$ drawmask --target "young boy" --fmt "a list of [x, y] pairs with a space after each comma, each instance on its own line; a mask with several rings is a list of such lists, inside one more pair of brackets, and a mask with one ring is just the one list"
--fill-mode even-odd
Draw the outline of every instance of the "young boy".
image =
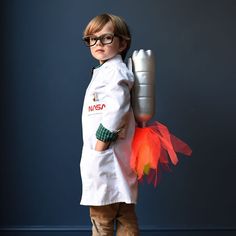
[[130, 91], [133, 85], [134, 79], [132, 72], [129, 71], [123, 61], [130, 46], [131, 40], [131, 36], [127, 25], [124, 20], [117, 16], [109, 14], [102, 14], [92, 19], [87, 26], [84, 32], [83, 40], [90, 49], [92, 56], [99, 61], [100, 65], [93, 69], [93, 73], [91, 81], [86, 91], [82, 115], [83, 141], [84, 142], [80, 166], [82, 179], [82, 195], [81, 204], [86, 205], [90, 207], [90, 215], [93, 226], [93, 236], [102, 235], [113, 236], [114, 232], [114, 224], [116, 224], [117, 236], [138, 236], [138, 227], [135, 209], [138, 188], [137, 177], [130, 167], [131, 145], [135, 128], [135, 122], [133, 112], [130, 103]]

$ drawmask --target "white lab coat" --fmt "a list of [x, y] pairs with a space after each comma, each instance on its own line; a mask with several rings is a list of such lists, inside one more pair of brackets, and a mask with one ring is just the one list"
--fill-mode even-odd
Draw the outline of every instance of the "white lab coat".
[[[82, 115], [83, 141], [84, 142], [80, 164], [82, 181], [82, 194], [81, 205], [85, 205], [100, 206], [119, 202], [132, 203], [136, 203], [137, 199], [137, 175], [131, 170], [130, 165], [131, 144], [135, 128], [135, 122], [132, 109], [130, 105], [130, 91], [133, 85], [134, 79], [133, 75], [124, 64], [120, 55], [118, 55], [107, 61], [99, 67], [93, 70], [93, 74], [92, 79], [86, 91]], [[104, 151], [95, 151], [96, 137], [96, 132], [100, 123], [107, 129], [113, 132], [121, 129], [119, 137], [115, 142], [111, 143], [108, 149]]]

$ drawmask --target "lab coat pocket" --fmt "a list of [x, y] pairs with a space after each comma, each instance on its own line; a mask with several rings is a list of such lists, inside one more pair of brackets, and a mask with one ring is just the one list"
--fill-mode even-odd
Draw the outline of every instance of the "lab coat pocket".
[[109, 149], [99, 152], [101, 151], [96, 151], [92, 149], [87, 150], [86, 161], [85, 161], [83, 166], [84, 170], [86, 186], [89, 188], [95, 188], [95, 189], [102, 185], [106, 185], [116, 178], [115, 172], [114, 157], [114, 153], [113, 148], [109, 148]]

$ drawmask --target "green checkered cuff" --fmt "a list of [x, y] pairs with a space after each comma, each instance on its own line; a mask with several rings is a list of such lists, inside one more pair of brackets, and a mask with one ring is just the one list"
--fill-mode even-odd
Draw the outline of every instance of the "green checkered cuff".
[[106, 142], [111, 142], [115, 141], [118, 137], [118, 132], [112, 132], [107, 129], [101, 124], [100, 124], [97, 131], [96, 132], [96, 138], [101, 141]]

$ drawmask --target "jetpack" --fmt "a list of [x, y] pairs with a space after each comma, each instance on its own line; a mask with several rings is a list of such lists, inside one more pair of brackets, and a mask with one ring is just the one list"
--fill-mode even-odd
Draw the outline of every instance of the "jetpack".
[[139, 180], [143, 180], [146, 175], [148, 183], [153, 183], [155, 187], [156, 187], [160, 179], [161, 170], [170, 170], [169, 166], [171, 163], [175, 166], [178, 162], [177, 153], [181, 153], [187, 156], [190, 156], [192, 152], [191, 148], [184, 142], [169, 132], [168, 127], [155, 120], [152, 124], [148, 124], [155, 114], [155, 97], [156, 93], [155, 88], [155, 59], [152, 51], [150, 49], [146, 51], [142, 49], [140, 50], [135, 50], [132, 55], [128, 60], [128, 67], [133, 73], [135, 78], [133, 87], [131, 92], [132, 106], [135, 118], [137, 124], [132, 144], [132, 152], [130, 164], [132, 169], [136, 172]]

